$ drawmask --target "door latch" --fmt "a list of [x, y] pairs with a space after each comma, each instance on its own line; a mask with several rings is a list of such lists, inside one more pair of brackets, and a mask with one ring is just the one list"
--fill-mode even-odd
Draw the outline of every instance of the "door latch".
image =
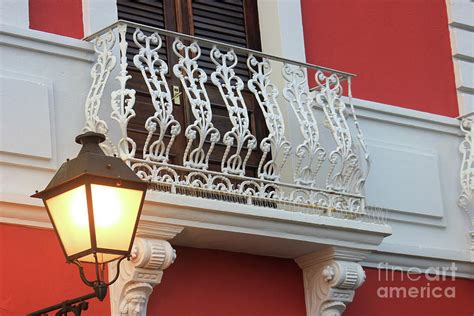
[[175, 85], [172, 86], [173, 94], [172, 100], [176, 106], [181, 104], [180, 97], [182, 93], [180, 90], [179, 86]]

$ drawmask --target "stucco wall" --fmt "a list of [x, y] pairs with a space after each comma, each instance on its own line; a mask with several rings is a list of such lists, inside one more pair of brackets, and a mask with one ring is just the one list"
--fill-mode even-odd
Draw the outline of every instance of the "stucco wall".
[[347, 0], [334, 1], [328, 0], [301, 0], [306, 54], [306, 61], [348, 71], [359, 75], [354, 81], [353, 91], [359, 98], [452, 117], [459, 116], [455, 86], [446, 5], [444, 0], [386, 1], [361, 0], [357, 1]]

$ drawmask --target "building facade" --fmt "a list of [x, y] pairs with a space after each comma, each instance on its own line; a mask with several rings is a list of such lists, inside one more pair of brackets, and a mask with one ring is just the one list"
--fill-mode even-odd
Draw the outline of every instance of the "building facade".
[[[0, 315], [21, 315], [88, 292], [74, 266], [66, 264], [43, 205], [29, 196], [46, 185], [61, 164], [79, 152], [73, 138], [84, 130], [107, 134], [103, 151], [120, 156], [150, 186], [130, 261], [122, 262], [121, 275], [104, 302], [90, 301], [89, 315], [282, 315], [472, 315], [474, 308], [474, 155], [472, 151], [474, 96], [474, 2], [465, 0], [359, 0], [355, 1], [303, 0], [184, 1], [174, 0], [0, 0], [0, 62], [1, 96], [0, 187]], [[117, 268], [110, 263], [110, 274]]]

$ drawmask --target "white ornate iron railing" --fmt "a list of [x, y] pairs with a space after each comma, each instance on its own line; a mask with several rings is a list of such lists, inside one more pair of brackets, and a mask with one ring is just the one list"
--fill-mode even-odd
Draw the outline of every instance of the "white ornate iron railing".
[[[83, 130], [103, 133], [108, 137], [103, 146], [106, 153], [121, 156], [142, 179], [149, 181], [152, 189], [301, 212], [353, 219], [365, 219], [369, 217], [364, 206], [363, 188], [369, 169], [369, 156], [352, 102], [351, 92], [351, 74], [327, 68], [294, 61], [235, 46], [125, 21], [119, 21], [85, 39], [94, 43], [97, 59], [91, 71], [92, 83], [85, 106], [86, 123]], [[135, 109], [136, 91], [126, 86], [130, 78], [130, 54], [126, 31], [133, 31], [133, 45], [140, 49], [133, 56], [133, 65], [142, 76], [150, 95], [150, 105], [154, 112], [144, 123], [143, 131], [148, 136], [140, 149], [128, 133], [129, 121], [136, 115]], [[171, 75], [180, 80], [192, 114], [192, 123], [183, 127], [173, 115], [173, 99], [168, 81]], [[251, 92], [262, 112], [268, 133], [259, 143], [249, 128], [249, 120], [245, 98], [241, 95], [244, 88]], [[214, 125], [212, 109], [206, 87], [211, 84], [216, 86], [226, 107], [232, 128], [221, 133]], [[183, 150], [182, 164], [170, 164], [170, 151], [179, 133], [184, 133], [187, 142]], [[209, 159], [216, 144], [221, 138], [225, 148], [219, 172], [209, 170]], [[102, 105], [105, 87], [114, 71], [118, 84], [110, 97], [111, 107], [107, 112]], [[248, 158], [260, 148], [261, 154], [256, 177], [245, 176]], [[178, 61], [175, 65], [168, 65], [159, 52], [165, 37]], [[209, 58], [216, 67], [209, 77], [198, 63], [203, 52], [202, 47], [209, 48]], [[245, 56], [250, 78], [245, 82], [237, 76], [234, 69], [241, 55]], [[348, 105], [342, 100], [343, 82], [347, 83]], [[109, 130], [113, 119], [121, 131], [113, 135]], [[289, 126], [292, 134], [302, 140], [295, 144], [289, 142]], [[314, 74], [315, 87], [310, 88], [307, 74]], [[284, 81], [281, 98], [275, 81]], [[291, 180], [282, 176], [282, 171], [293, 170]], [[279, 63], [282, 77], [271, 71]]]
[[462, 158], [460, 169], [460, 178], [461, 192], [458, 198], [458, 206], [466, 211], [470, 220], [470, 226], [471, 250], [474, 255], [474, 111], [460, 117], [460, 128], [464, 135], [464, 138], [459, 147]]

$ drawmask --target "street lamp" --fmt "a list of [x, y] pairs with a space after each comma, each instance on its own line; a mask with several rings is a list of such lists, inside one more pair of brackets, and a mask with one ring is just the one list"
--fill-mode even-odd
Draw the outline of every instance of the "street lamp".
[[[83, 146], [77, 157], [64, 163], [44, 190], [32, 196], [43, 200], [49, 216], [62, 247], [67, 262], [75, 264], [79, 269], [80, 275], [83, 282], [94, 289], [93, 293], [34, 312], [28, 315], [42, 315], [48, 312], [59, 309], [56, 315], [66, 315], [69, 311], [79, 316], [82, 310], [86, 310], [88, 306], [87, 300], [95, 297], [102, 301], [106, 295], [108, 286], [118, 279], [120, 262], [125, 258], [129, 258], [135, 235], [147, 187], [145, 183], [119, 158], [106, 156], [98, 145], [106, 139], [104, 135], [92, 132], [87, 132], [76, 137], [76, 142]], [[117, 274], [110, 282], [106, 282], [104, 276], [105, 264], [117, 260]], [[83, 264], [95, 264], [95, 280], [88, 280], [84, 272]]]

